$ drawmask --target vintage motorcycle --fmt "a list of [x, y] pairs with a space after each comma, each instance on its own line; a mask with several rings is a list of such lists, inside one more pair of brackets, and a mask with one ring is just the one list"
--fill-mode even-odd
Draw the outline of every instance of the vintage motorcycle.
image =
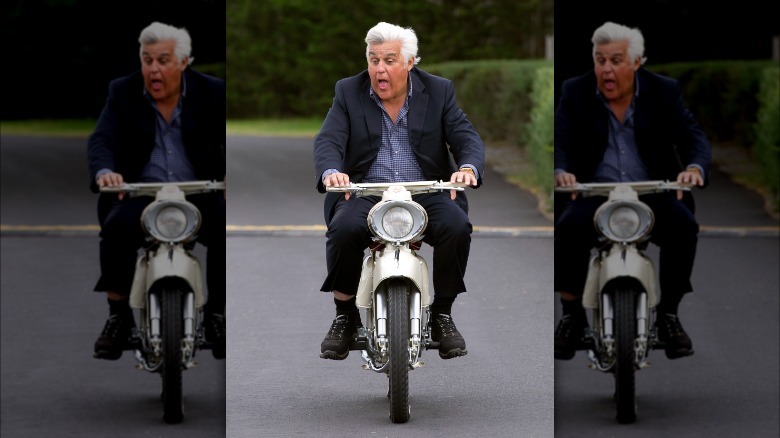
[[139, 326], [133, 330], [128, 350], [134, 350], [138, 369], [160, 374], [162, 381], [162, 400], [164, 407], [164, 422], [177, 424], [183, 420], [182, 385], [182, 371], [198, 365], [194, 359], [197, 350], [212, 348], [204, 336], [202, 307], [206, 302], [201, 265], [192, 252], [201, 223], [201, 215], [196, 206], [186, 200], [185, 195], [225, 190], [225, 182], [203, 181], [170, 183], [137, 183], [101, 188], [101, 192], [118, 192], [130, 196], [151, 196], [156, 199], [142, 212], [141, 224], [148, 237], [144, 250], [137, 261], [130, 297], [130, 306], [139, 311]]
[[398, 183], [353, 183], [348, 187], [328, 187], [328, 191], [349, 193], [353, 196], [381, 196], [381, 200], [370, 210], [367, 219], [369, 229], [374, 236], [370, 252], [364, 259], [356, 300], [357, 307], [365, 309], [364, 327], [358, 329], [357, 340], [350, 345], [350, 350], [362, 350], [363, 368], [387, 375], [389, 380], [390, 420], [395, 423], [407, 422], [410, 416], [408, 371], [424, 366], [420, 359], [424, 349], [438, 349], [438, 342], [432, 341], [429, 323], [431, 296], [428, 266], [424, 258], [418, 254], [428, 219], [426, 210], [412, 199], [412, 195], [439, 191], [464, 190], [465, 184], [436, 181]]
[[583, 307], [592, 309], [592, 323], [583, 340], [583, 349], [589, 350], [590, 368], [614, 374], [617, 420], [621, 423], [633, 423], [637, 416], [637, 406], [635, 396], [635, 372], [650, 365], [648, 358], [650, 350], [665, 348], [655, 332], [655, 307], [659, 300], [657, 281], [653, 260], [645, 254], [654, 222], [654, 214], [648, 206], [639, 200], [639, 195], [677, 190], [689, 191], [691, 186], [663, 181], [646, 181], [627, 183], [588, 183], [556, 188], [556, 192], [575, 192], [583, 196], [605, 196], [609, 199], [596, 210], [593, 221], [600, 237], [596, 255], [591, 258], [583, 295]]

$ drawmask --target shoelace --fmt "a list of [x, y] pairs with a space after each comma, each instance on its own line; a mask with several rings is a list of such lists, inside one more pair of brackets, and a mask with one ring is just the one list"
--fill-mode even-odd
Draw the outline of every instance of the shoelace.
[[669, 337], [677, 337], [682, 336], [683, 330], [678, 318], [675, 315], [667, 314], [662, 317], [662, 321], [664, 325], [664, 328], [667, 333]]
[[111, 338], [117, 338], [119, 334], [121, 328], [122, 322], [118, 315], [111, 315], [107, 321], [102, 332], [103, 336]]
[[337, 316], [330, 328], [328, 335], [330, 337], [338, 338], [342, 338], [347, 327], [348, 323], [348, 318], [345, 316]]
[[455, 325], [450, 316], [446, 315], [438, 315], [435, 320], [439, 326], [441, 333], [443, 337], [450, 336], [455, 334], [457, 330]]
[[570, 337], [573, 333], [578, 327], [578, 323], [573, 317], [569, 315], [563, 316], [556, 329], [555, 335], [566, 338]]
[[222, 315], [216, 314], [212, 314], [207, 317], [207, 321], [213, 331], [216, 338], [219, 338], [223, 336], [224, 318]]

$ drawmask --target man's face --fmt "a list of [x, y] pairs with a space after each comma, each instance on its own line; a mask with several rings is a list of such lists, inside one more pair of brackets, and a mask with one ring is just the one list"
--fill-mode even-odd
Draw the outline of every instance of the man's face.
[[634, 89], [634, 74], [640, 65], [640, 58], [632, 62], [629, 57], [627, 51], [628, 45], [628, 41], [617, 41], [606, 44], [597, 45], [594, 57], [594, 69], [597, 81], [599, 91], [610, 101], [617, 101], [632, 96]]
[[143, 45], [141, 59], [143, 77], [146, 90], [156, 101], [164, 101], [174, 99], [178, 100], [178, 97], [181, 90], [181, 74], [186, 66], [187, 59], [178, 61], [175, 55], [175, 41], [161, 41], [153, 44]]
[[401, 42], [385, 42], [387, 43], [369, 46], [368, 63], [368, 71], [370, 76], [372, 89], [382, 101], [392, 102], [403, 101], [407, 92], [408, 72], [414, 64], [414, 58], [410, 57], [409, 61], [404, 63], [401, 53]]

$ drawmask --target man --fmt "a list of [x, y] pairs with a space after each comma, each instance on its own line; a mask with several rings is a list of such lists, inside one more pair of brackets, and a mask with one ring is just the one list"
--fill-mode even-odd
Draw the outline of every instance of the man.
[[[577, 182], [621, 182], [651, 180], [671, 180], [703, 187], [709, 182], [711, 146], [692, 116], [684, 106], [678, 81], [651, 73], [641, 66], [645, 62], [643, 36], [639, 30], [609, 22], [595, 30], [592, 38], [594, 71], [563, 82], [560, 105], [555, 111], [555, 187], [573, 186]], [[660, 283], [662, 294], [657, 310], [657, 327], [659, 338], [666, 343], [665, 354], [671, 359], [693, 355], [692, 342], [680, 323], [677, 309], [684, 294], [693, 291], [690, 280], [697, 243], [698, 225], [693, 214], [692, 198], [679, 192], [640, 197], [653, 209], [656, 221], [651, 240], [660, 246]], [[555, 331], [555, 359], [569, 360], [574, 356], [587, 325], [587, 320], [582, 305], [582, 295], [591, 249], [598, 241], [591, 219], [605, 197], [579, 198], [572, 196], [557, 213], [555, 224], [555, 290], [560, 292], [563, 316]]]
[[[191, 38], [186, 30], [155, 22], [142, 30], [139, 38], [141, 70], [111, 82], [107, 101], [88, 143], [88, 160], [91, 190], [97, 193], [100, 187], [112, 187], [134, 182], [173, 182], [195, 180], [225, 180], [225, 81], [186, 68], [191, 62]], [[94, 358], [114, 360], [120, 358], [135, 324], [128, 302], [138, 249], [144, 244], [144, 235], [140, 225], [141, 212], [153, 199], [149, 197], [133, 197], [103, 193], [98, 199], [98, 216], [101, 227], [100, 256], [101, 275], [94, 291], [107, 293], [110, 315], [94, 347]], [[215, 358], [225, 358], [225, 240], [225, 197], [221, 194], [201, 194], [187, 197], [201, 211], [203, 222], [198, 241], [208, 247], [207, 260], [208, 302], [205, 307], [204, 325], [207, 339], [214, 344], [212, 352]]]
[[[445, 180], [480, 187], [484, 171], [484, 145], [477, 132], [456, 103], [453, 82], [429, 74], [415, 67], [420, 59], [417, 55], [417, 38], [413, 30], [382, 22], [369, 30], [365, 39], [368, 68], [360, 74], [337, 82], [332, 106], [314, 143], [314, 164], [318, 190], [323, 194], [327, 187], [341, 187], [353, 182], [401, 182], [425, 180]], [[377, 197], [352, 198], [348, 195], [329, 193], [325, 200], [324, 210], [327, 233], [326, 254], [328, 274], [320, 290], [333, 293], [337, 316], [321, 345], [321, 357], [340, 360], [347, 357], [350, 343], [361, 323], [355, 302], [364, 251], [371, 241], [365, 218]], [[428, 211], [429, 223], [424, 241], [434, 247], [433, 264], [434, 299], [431, 305], [432, 339], [440, 342], [439, 355], [446, 359], [467, 354], [466, 344], [451, 318], [452, 304], [459, 293], [467, 291], [463, 280], [468, 259], [472, 227], [467, 216], [468, 206], [464, 192], [417, 195], [414, 199]]]

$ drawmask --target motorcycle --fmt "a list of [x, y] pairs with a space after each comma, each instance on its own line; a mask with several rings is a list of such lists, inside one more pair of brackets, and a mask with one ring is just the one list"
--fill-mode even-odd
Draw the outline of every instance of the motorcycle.
[[368, 227], [374, 237], [368, 254], [364, 259], [356, 299], [357, 306], [365, 311], [364, 327], [359, 328], [356, 340], [350, 346], [350, 350], [362, 351], [363, 369], [387, 374], [389, 383], [390, 418], [393, 423], [406, 423], [410, 417], [408, 372], [425, 365], [420, 359], [424, 349], [438, 349], [439, 343], [431, 340], [430, 315], [431, 293], [428, 267], [425, 259], [417, 253], [421, 246], [428, 219], [426, 210], [412, 199], [412, 195], [448, 190], [463, 191], [466, 184], [435, 181], [398, 183], [353, 183], [348, 187], [327, 187], [328, 191], [349, 193], [353, 196], [381, 196], [381, 200], [371, 209], [367, 217]]
[[192, 252], [201, 223], [200, 211], [194, 205], [186, 200], [185, 195], [225, 190], [225, 182], [203, 181], [170, 183], [137, 183], [101, 188], [101, 192], [123, 193], [127, 196], [151, 196], [155, 198], [142, 213], [141, 224], [148, 237], [144, 250], [137, 260], [129, 301], [131, 308], [139, 310], [139, 324], [132, 332], [128, 350], [134, 350], [138, 369], [160, 374], [162, 381], [162, 398], [165, 423], [178, 423], [183, 420], [182, 385], [182, 372], [197, 365], [194, 359], [198, 350], [212, 348], [204, 336], [202, 307], [206, 302], [201, 266]]
[[635, 372], [649, 366], [648, 356], [651, 350], [664, 348], [655, 328], [655, 308], [659, 301], [656, 273], [653, 260], [645, 254], [654, 222], [654, 212], [639, 199], [639, 195], [677, 190], [690, 192], [690, 186], [664, 181], [647, 181], [627, 183], [579, 183], [572, 187], [557, 187], [555, 192], [574, 193], [584, 196], [604, 196], [609, 199], [596, 210], [593, 221], [599, 236], [599, 245], [595, 255], [591, 258], [583, 294], [583, 307], [592, 311], [592, 323], [583, 340], [581, 349], [587, 350], [591, 369], [613, 374], [615, 383], [614, 395], [618, 423], [633, 423], [637, 417], [637, 409], [635, 385]]

